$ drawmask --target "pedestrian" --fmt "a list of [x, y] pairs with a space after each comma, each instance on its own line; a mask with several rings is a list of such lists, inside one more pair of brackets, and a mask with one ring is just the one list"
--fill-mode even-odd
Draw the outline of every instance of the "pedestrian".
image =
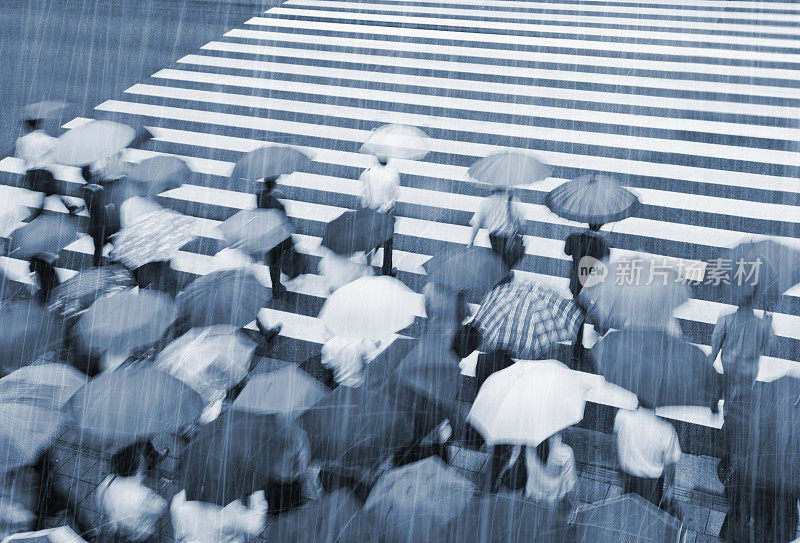
[[40, 253], [32, 257], [29, 262], [29, 268], [31, 273], [35, 274], [38, 280], [39, 286], [36, 296], [38, 300], [41, 304], [45, 305], [49, 302], [51, 291], [60, 285], [60, 281], [54, 265], [58, 259], [58, 255], [51, 253]]
[[106, 188], [106, 182], [93, 173], [90, 167], [86, 166], [82, 170], [82, 175], [86, 183], [84, 187], [84, 199], [90, 217], [87, 232], [92, 238], [94, 246], [93, 263], [95, 267], [100, 266], [102, 262], [102, 251], [113, 235], [119, 231], [121, 225], [119, 210], [111, 200], [109, 192]]
[[[296, 278], [299, 273], [288, 273], [289, 270], [284, 269], [294, 251], [293, 239], [291, 235], [267, 252], [265, 259], [268, 266], [271, 280], [273, 298], [279, 299], [286, 293], [287, 289], [281, 282], [281, 272]], [[285, 207], [279, 199], [282, 195], [274, 190], [277, 182], [277, 177], [264, 178], [265, 187], [257, 193], [257, 208], [262, 209], [273, 209], [279, 212], [289, 221]]]
[[658, 416], [650, 405], [640, 398], [639, 405], [636, 410], [619, 409], [614, 424], [614, 431], [617, 442], [617, 448], [624, 493], [636, 493], [664, 510], [670, 505], [669, 497], [674, 484], [675, 468], [681, 456], [681, 450], [676, 430], [671, 424]]
[[51, 170], [53, 163], [52, 154], [57, 140], [45, 132], [41, 127], [41, 119], [28, 119], [23, 122], [25, 134], [16, 140], [15, 156], [23, 161], [26, 169], [25, 184], [31, 191], [43, 193], [40, 206], [32, 213], [32, 219], [38, 217], [44, 209], [48, 197], [57, 196], [72, 216], [82, 211], [82, 207], [70, 203], [62, 196], [58, 194], [58, 190], [55, 179]]
[[266, 527], [268, 504], [264, 490], [256, 491], [249, 496], [246, 505], [239, 500], [234, 501], [223, 507], [212, 503], [187, 500], [185, 490], [181, 490], [173, 499], [170, 508], [176, 541], [184, 543], [245, 543], [249, 538], [258, 536]]
[[[388, 156], [377, 156], [378, 165], [365, 170], [360, 177], [361, 187], [360, 203], [362, 207], [373, 209], [380, 214], [387, 214], [394, 218], [394, 210], [397, 199], [397, 190], [400, 185], [399, 173], [388, 165]], [[382, 275], [394, 276], [396, 272], [392, 265], [393, 237], [382, 243], [383, 253]]]
[[522, 232], [524, 221], [522, 213], [508, 188], [504, 186], [496, 186], [491, 189], [491, 194], [483, 200], [478, 210], [470, 221], [472, 228], [469, 246], [473, 245], [480, 229], [484, 228], [488, 230], [491, 247], [503, 260], [512, 269], [525, 254], [525, 247]]

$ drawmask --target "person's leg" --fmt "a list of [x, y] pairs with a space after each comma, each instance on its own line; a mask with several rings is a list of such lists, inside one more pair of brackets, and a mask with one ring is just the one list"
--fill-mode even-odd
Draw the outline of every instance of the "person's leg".
[[93, 240], [94, 247], [93, 262], [93, 266], [97, 267], [101, 265], [102, 261], [102, 254], [103, 248], [105, 244], [105, 237], [104, 233], [102, 229], [95, 230], [93, 229], [90, 233]]
[[382, 275], [392, 275], [392, 271], [393, 267], [392, 263], [393, 241], [393, 237], [383, 243], [383, 256]]
[[280, 261], [283, 251], [283, 242], [267, 252], [265, 260], [268, 266], [272, 289], [272, 294], [273, 298], [277, 299], [281, 298], [286, 291], [286, 289], [281, 282], [281, 272]]
[[504, 253], [505, 239], [504, 237], [493, 234], [489, 234], [489, 237], [491, 248], [496, 254], [502, 258]]

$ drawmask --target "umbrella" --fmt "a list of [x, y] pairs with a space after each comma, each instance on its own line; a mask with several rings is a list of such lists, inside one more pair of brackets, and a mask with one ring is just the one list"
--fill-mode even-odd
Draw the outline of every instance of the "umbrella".
[[94, 120], [69, 130], [59, 137], [53, 153], [53, 160], [57, 163], [69, 166], [85, 166], [114, 155], [129, 145], [135, 136], [135, 130], [129, 126], [111, 121], [102, 121]]
[[192, 173], [185, 161], [175, 156], [155, 156], [144, 160], [132, 166], [127, 173], [128, 181], [135, 183], [142, 194], [153, 196], [180, 186], [188, 180]]
[[106, 352], [123, 354], [159, 341], [169, 327], [177, 319], [177, 309], [168, 295], [155, 291], [136, 291], [131, 290], [118, 292], [110, 296], [99, 298], [79, 319], [75, 325], [74, 331], [80, 343], [87, 352], [101, 354]]
[[418, 303], [413, 292], [400, 281], [389, 276], [366, 276], [358, 279], [338, 289], [328, 297], [318, 316], [332, 335], [377, 340], [390, 335], [410, 325], [414, 320], [414, 308]]
[[311, 157], [295, 148], [287, 146], [269, 145], [247, 153], [237, 162], [231, 176], [234, 179], [258, 180], [259, 179], [277, 177], [284, 174], [290, 174], [296, 171], [308, 169], [311, 164]]
[[175, 257], [181, 247], [198, 236], [198, 225], [196, 219], [176, 212], [164, 209], [158, 209], [141, 216], [114, 235], [114, 247], [111, 253], [111, 258], [120, 262], [130, 269], [134, 269], [151, 262], [168, 261]]
[[12, 399], [28, 401], [39, 406], [50, 406], [54, 409], [61, 409], [67, 402], [87, 381], [87, 376], [68, 365], [56, 363], [49, 363], [23, 367], [0, 379], [0, 404]]
[[110, 265], [85, 270], [80, 272], [55, 288], [51, 291], [48, 309], [56, 312], [65, 317], [69, 317], [88, 308], [95, 301], [102, 296], [124, 290], [135, 285], [135, 281], [131, 275], [124, 267], [117, 265]]
[[0, 309], [0, 328], [2, 332], [0, 336], [0, 370], [5, 373], [25, 366], [42, 354], [59, 346], [63, 336], [63, 325], [47, 311], [38, 304], [26, 302], [11, 302]]
[[227, 391], [245, 379], [248, 373], [252, 356], [256, 348], [256, 344], [242, 333], [239, 328], [228, 325], [218, 325], [206, 328], [193, 328], [165, 347], [156, 358], [155, 367], [166, 371], [190, 386], [203, 397], [204, 401], [209, 404], [224, 397]]
[[388, 124], [375, 129], [370, 134], [367, 140], [360, 148], [361, 153], [370, 154], [387, 159], [392, 158], [416, 160], [421, 160], [427, 155], [431, 147], [427, 134], [417, 127], [398, 124]]
[[466, 291], [470, 297], [481, 297], [501, 280], [509, 274], [509, 268], [495, 252], [483, 247], [457, 247], [437, 254], [423, 264], [428, 276], [428, 281], [450, 288], [455, 291]]
[[552, 176], [552, 168], [542, 162], [534, 155], [526, 152], [512, 151], [502, 151], [488, 156], [473, 163], [468, 170], [468, 176], [480, 182], [498, 186], [508, 187], [529, 184], [540, 181]]
[[44, 120], [59, 119], [69, 104], [63, 101], [46, 100], [30, 104], [26, 106], [22, 109], [21, 116], [21, 120]]
[[610, 263], [605, 279], [594, 285], [583, 287], [579, 299], [581, 306], [587, 308], [587, 319], [605, 328], [664, 328], [671, 319], [673, 311], [689, 299], [689, 288], [676, 269], [670, 264], [647, 258], [619, 259]]
[[338, 254], [348, 256], [358, 252], [368, 251], [373, 249], [392, 238], [394, 229], [394, 217], [387, 213], [380, 213], [369, 208], [362, 208], [355, 211], [347, 211], [326, 225], [322, 241], [323, 245]]
[[751, 294], [761, 295], [773, 299], [781, 297], [784, 292], [800, 282], [800, 251], [771, 240], [763, 240], [752, 242], [745, 242], [738, 245], [725, 256], [731, 263], [730, 286], [735, 304]]
[[220, 270], [197, 278], [180, 292], [176, 298], [181, 309], [181, 313], [188, 318], [190, 325], [196, 327], [211, 326], [217, 324], [227, 324], [242, 327], [253, 320], [270, 299], [270, 291], [265, 287], [250, 273], [243, 270]]
[[262, 254], [270, 250], [289, 237], [292, 232], [291, 226], [283, 213], [274, 209], [257, 209], [253, 210], [241, 210], [222, 223], [219, 227], [225, 239], [230, 246], [248, 254]]
[[445, 532], [448, 524], [462, 515], [473, 500], [476, 489], [473, 483], [442, 462], [438, 457], [431, 457], [388, 472], [378, 479], [364, 505], [364, 512], [375, 521], [375, 527], [381, 534], [380, 541], [387, 543], [413, 541], [441, 541], [440, 535]]
[[417, 344], [417, 340], [413, 338], [398, 336], [393, 339], [391, 343], [366, 365], [363, 372], [363, 386], [374, 390], [378, 390], [390, 384], [392, 378], [395, 374], [400, 363]]
[[346, 531], [347, 526], [360, 510], [360, 506], [349, 492], [343, 489], [338, 489], [332, 493], [326, 494], [316, 500], [311, 501], [302, 507], [283, 513], [270, 522], [264, 535], [264, 539], [273, 543], [318, 543], [338, 541], [356, 541], [351, 539], [342, 539], [338, 538]]
[[305, 430], [310, 440], [312, 456], [322, 462], [375, 467], [401, 447], [410, 444], [414, 437], [408, 413], [399, 409], [395, 401], [389, 394], [376, 392], [362, 388], [353, 388], [340, 386], [327, 395], [298, 418], [298, 422]]
[[56, 255], [65, 247], [70, 244], [78, 238], [78, 219], [65, 214], [43, 214], [27, 224], [18, 228], [11, 233], [10, 240], [10, 249], [9, 256], [19, 259], [27, 260], [38, 254], [51, 253]]
[[564, 298], [554, 291], [533, 282], [514, 281], [499, 286], [485, 295], [472, 322], [482, 333], [486, 350], [504, 349], [514, 357], [526, 359], [537, 359], [548, 353], [560, 342], [574, 340], [582, 320], [581, 312], [572, 301]]
[[291, 420], [295, 418], [322, 399], [329, 391], [306, 372], [294, 366], [287, 366], [278, 370], [253, 376], [235, 400], [233, 406], [239, 410], [267, 414], [273, 413], [280, 414]]
[[720, 378], [701, 349], [680, 338], [675, 337], [665, 330], [623, 330], [609, 333], [592, 348], [592, 354], [600, 372], [607, 380], [632, 392], [653, 406], [682, 405], [707, 406], [720, 397]]
[[0, 404], [0, 465], [4, 473], [23, 466], [35, 464], [51, 446], [55, 440], [62, 432], [67, 422], [66, 414], [59, 408], [45, 402], [30, 401], [25, 399], [17, 400], [6, 398], [4, 402]]
[[592, 224], [605, 224], [624, 219], [637, 213], [640, 203], [637, 197], [628, 190], [624, 188], [613, 178], [598, 174], [589, 174], [567, 182], [550, 191], [545, 199], [545, 203], [552, 212], [561, 217], [578, 222]]
[[479, 431], [489, 445], [508, 444], [536, 446], [555, 433], [582, 420], [588, 387], [582, 380], [581, 374], [571, 370], [559, 362], [552, 361], [519, 362], [490, 376], [481, 387], [468, 416], [469, 423]]
[[679, 541], [682, 527], [681, 522], [638, 495], [633, 493], [578, 507], [570, 516], [570, 523], [576, 527], [579, 541], [583, 543], [626, 543], [631, 541], [668, 543]]
[[255, 491], [264, 490], [270, 481], [293, 481], [300, 477], [308, 466], [308, 443], [303, 431], [294, 426], [286, 426], [285, 422], [276, 416], [242, 412], [231, 409], [211, 423], [201, 428], [181, 457], [181, 467], [187, 500], [204, 502], [224, 506], [238, 499], [244, 501]]
[[76, 429], [95, 443], [127, 445], [135, 441], [165, 434], [173, 434], [183, 431], [197, 420], [203, 410], [203, 402], [199, 395], [182, 382], [161, 371], [149, 368], [128, 367], [104, 373], [91, 380], [75, 394], [67, 404], [74, 420]]

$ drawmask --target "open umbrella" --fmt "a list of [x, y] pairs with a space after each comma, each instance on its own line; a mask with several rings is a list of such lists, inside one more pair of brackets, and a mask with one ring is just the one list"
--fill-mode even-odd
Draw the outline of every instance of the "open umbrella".
[[571, 515], [570, 522], [577, 530], [578, 541], [582, 543], [620, 543], [634, 541], [643, 541], [663, 543], [671, 543], [680, 541], [682, 526], [681, 522], [638, 495], [631, 493], [578, 507]]
[[608, 272], [605, 279], [594, 285], [583, 287], [579, 298], [581, 305], [587, 309], [587, 318], [592, 322], [606, 328], [656, 328], [663, 329], [672, 318], [673, 311], [687, 301], [690, 293], [688, 286], [673, 265], [648, 258], [632, 258], [613, 261], [608, 266]]
[[552, 176], [552, 168], [539, 160], [536, 156], [528, 152], [512, 151], [502, 151], [483, 158], [473, 163], [468, 170], [469, 177], [483, 183], [497, 186], [506, 187], [529, 184], [540, 181]]
[[182, 478], [187, 500], [204, 502], [224, 506], [238, 499], [244, 501], [255, 491], [266, 489], [267, 484], [272, 481], [293, 481], [302, 475], [308, 465], [308, 441], [302, 430], [295, 426], [287, 426], [284, 421], [275, 416], [229, 410], [211, 423], [201, 428], [181, 457]]
[[176, 299], [183, 315], [187, 318], [190, 325], [194, 327], [212, 326], [216, 324], [227, 324], [242, 327], [253, 320], [270, 299], [270, 291], [265, 287], [250, 273], [244, 270], [234, 269], [213, 272], [197, 278], [180, 292]]
[[356, 541], [352, 539], [339, 539], [346, 531], [351, 521], [362, 508], [349, 492], [344, 489], [337, 490], [309, 502], [303, 506], [283, 513], [270, 522], [264, 534], [266, 540], [272, 543], [326, 543]]
[[613, 178], [599, 174], [589, 174], [567, 182], [550, 191], [545, 199], [546, 206], [558, 216], [577, 222], [592, 224], [605, 224], [623, 219], [635, 214], [639, 207], [639, 199], [632, 193], [623, 187]]
[[414, 308], [418, 303], [413, 292], [400, 281], [389, 276], [366, 276], [358, 279], [336, 290], [327, 300], [320, 311], [319, 318], [333, 335], [376, 340], [386, 337], [412, 324], [415, 316]]
[[361, 153], [370, 154], [387, 159], [391, 158], [420, 160], [426, 156], [431, 148], [430, 141], [426, 133], [417, 127], [399, 124], [388, 124], [375, 129], [370, 134], [367, 140], [360, 148]]
[[149, 368], [127, 367], [123, 369], [103, 373], [90, 381], [75, 394], [67, 404], [72, 415], [76, 430], [82, 433], [90, 443], [101, 445], [122, 445], [164, 434], [173, 434], [183, 431], [198, 419], [203, 409], [203, 402], [199, 395], [188, 386], [164, 372]]
[[276, 246], [292, 234], [292, 229], [284, 214], [274, 209], [257, 209], [253, 210], [241, 210], [223, 222], [219, 227], [225, 239], [232, 248], [238, 249], [247, 254], [263, 254]]
[[19, 259], [27, 260], [38, 254], [51, 253], [57, 255], [65, 247], [70, 244], [78, 238], [78, 218], [63, 214], [43, 214], [27, 224], [18, 228], [11, 233], [10, 240], [10, 249], [9, 256]]
[[85, 166], [114, 155], [129, 145], [135, 136], [135, 131], [132, 127], [111, 121], [94, 120], [69, 130], [59, 137], [53, 153], [53, 160], [57, 163], [69, 166]]
[[503, 349], [516, 358], [537, 359], [548, 353], [561, 341], [573, 341], [582, 320], [582, 314], [572, 301], [564, 298], [554, 291], [533, 282], [514, 281], [499, 286], [485, 295], [472, 322], [476, 325], [483, 335], [484, 343], [487, 350]]
[[123, 267], [116, 264], [84, 270], [62, 283], [51, 291], [48, 309], [57, 313], [66, 318], [74, 315], [86, 309], [99, 298], [105, 295], [124, 290], [136, 284], [131, 274]]
[[700, 348], [665, 331], [655, 330], [623, 330], [609, 333], [592, 348], [592, 354], [600, 372], [608, 381], [627, 389], [654, 406], [681, 405], [707, 406], [720, 397], [721, 387], [720, 376], [707, 361], [707, 357]]
[[40, 407], [49, 406], [54, 409], [60, 409], [87, 381], [87, 376], [69, 365], [56, 363], [49, 363], [23, 367], [0, 379], [0, 403], [6, 402], [13, 399], [34, 403]]
[[323, 398], [329, 391], [317, 380], [295, 366], [287, 366], [278, 370], [263, 374], [254, 375], [248, 382], [234, 402], [234, 407], [239, 410], [267, 414], [279, 414], [290, 420], [294, 419]]
[[150, 262], [169, 261], [176, 255], [181, 247], [199, 236], [197, 220], [191, 217], [167, 209], [158, 209], [141, 216], [114, 235], [114, 247], [110, 255], [112, 259], [120, 262], [130, 269], [134, 269]]
[[308, 169], [311, 163], [311, 157], [293, 147], [276, 145], [269, 145], [247, 153], [237, 161], [231, 176], [234, 179], [244, 179], [254, 181], [259, 179], [275, 177], [285, 174], [290, 174], [296, 171]]
[[27, 105], [22, 110], [20, 116], [22, 120], [52, 120], [59, 119], [69, 104], [67, 102], [54, 100], [46, 100]]
[[581, 421], [583, 417], [588, 385], [580, 373], [571, 370], [557, 361], [519, 362], [493, 374], [485, 381], [476, 398], [468, 416], [468, 422], [479, 431], [489, 445], [507, 444], [536, 446], [555, 433]]
[[81, 346], [88, 352], [102, 354], [107, 352], [124, 354], [136, 349], [159, 341], [178, 315], [175, 305], [168, 295], [155, 291], [135, 291], [131, 290], [118, 292], [110, 296], [99, 298], [80, 317], [75, 326], [74, 331]]
[[323, 398], [298, 418], [298, 422], [306, 432], [310, 440], [312, 456], [322, 462], [375, 467], [401, 447], [409, 444], [414, 438], [408, 413], [398, 408], [396, 401], [389, 394], [376, 392], [366, 389], [340, 386]]
[[4, 473], [23, 466], [35, 464], [52, 445], [55, 440], [63, 431], [68, 421], [66, 414], [58, 407], [49, 402], [31, 401], [27, 399], [17, 400], [6, 397], [0, 405], [0, 472]]
[[38, 304], [24, 301], [10, 303], [0, 308], [0, 331], [0, 372], [5, 373], [24, 367], [40, 355], [59, 346], [63, 336], [63, 324]]
[[135, 184], [139, 193], [151, 196], [155, 196], [161, 193], [178, 187], [186, 182], [192, 173], [185, 161], [175, 156], [154, 156], [135, 164], [129, 169], [127, 177], [129, 183]]
[[428, 281], [450, 288], [455, 291], [465, 291], [470, 297], [481, 297], [492, 288], [509, 273], [509, 268], [495, 252], [483, 247], [470, 246], [453, 248], [435, 255], [424, 264]]
[[743, 242], [726, 253], [725, 258], [730, 259], [731, 271], [729, 279], [734, 304], [746, 297], [753, 294], [773, 299], [779, 299], [784, 292], [800, 282], [800, 251], [772, 240], [762, 240], [753, 242]]
[[362, 208], [355, 211], [347, 211], [326, 225], [322, 241], [323, 245], [338, 254], [349, 256], [357, 252], [369, 251], [377, 247], [386, 241], [392, 238], [394, 230], [394, 219], [389, 213], [381, 213], [369, 208]]

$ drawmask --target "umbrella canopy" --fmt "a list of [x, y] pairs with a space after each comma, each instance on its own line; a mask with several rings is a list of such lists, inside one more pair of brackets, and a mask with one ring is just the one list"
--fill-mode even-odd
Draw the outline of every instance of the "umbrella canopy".
[[[416, 345], [402, 361], [399, 365], [395, 377], [398, 382], [405, 388], [420, 396], [440, 403], [439, 407], [448, 411], [459, 406], [461, 383], [459, 360], [452, 349], [447, 335], [433, 333], [429, 333], [420, 338]], [[435, 411], [434, 405], [430, 405], [426, 411]], [[449, 414], [444, 414], [441, 419], [446, 418]]]
[[721, 385], [720, 377], [709, 363], [706, 356], [700, 348], [665, 331], [651, 330], [623, 330], [609, 333], [592, 348], [592, 354], [600, 372], [607, 380], [632, 392], [653, 406], [682, 405], [706, 406], [720, 397]]
[[264, 535], [266, 540], [272, 543], [312, 543], [357, 541], [352, 539], [340, 539], [350, 522], [362, 508], [349, 492], [343, 489], [337, 490], [318, 499], [310, 501], [302, 507], [285, 512], [270, 522]]
[[549, 209], [559, 216], [573, 221], [591, 224], [606, 224], [610, 222], [618, 221], [634, 215], [638, 210], [640, 203], [635, 195], [623, 187], [614, 179], [608, 176], [597, 174], [589, 174], [567, 182], [553, 189], [545, 198], [545, 202]]
[[155, 291], [136, 291], [131, 290], [118, 292], [110, 296], [100, 298], [81, 316], [75, 325], [74, 332], [83, 348], [92, 353], [101, 354], [106, 352], [123, 354], [158, 341], [177, 317], [178, 313], [174, 303], [168, 295]]
[[366, 276], [358, 279], [338, 289], [330, 295], [320, 311], [319, 317], [328, 330], [335, 336], [341, 336], [377, 340], [390, 335], [410, 325], [414, 320], [414, 307], [417, 302], [413, 292], [400, 281], [389, 276]]
[[373, 249], [392, 238], [394, 229], [394, 219], [389, 213], [380, 213], [369, 208], [362, 208], [355, 211], [347, 211], [326, 225], [322, 241], [323, 245], [338, 254], [348, 256], [358, 252], [368, 251]]
[[23, 367], [0, 379], [0, 403], [13, 399], [19, 401], [23, 400], [41, 407], [50, 406], [54, 409], [60, 409], [87, 381], [87, 376], [68, 365], [57, 363], [49, 363]]
[[534, 183], [552, 176], [552, 168], [541, 161], [531, 153], [515, 151], [503, 151], [488, 156], [477, 161], [470, 166], [468, 173], [470, 177], [480, 182], [503, 187], [509, 187]]
[[165, 347], [156, 358], [155, 367], [166, 371], [190, 386], [203, 397], [207, 405], [225, 397], [226, 392], [244, 380], [248, 373], [252, 356], [256, 348], [256, 344], [241, 332], [239, 328], [229, 325], [218, 325], [205, 328], [193, 328]]
[[190, 325], [194, 327], [212, 326], [216, 324], [229, 324], [241, 328], [253, 320], [270, 299], [270, 291], [265, 287], [251, 274], [244, 270], [232, 269], [234, 270], [222, 270], [198, 277], [178, 294], [177, 299], [182, 314], [187, 317]]
[[499, 286], [485, 295], [472, 322], [479, 328], [482, 333], [486, 350], [503, 349], [516, 358], [537, 359], [547, 354], [561, 341], [572, 341], [576, 336], [578, 328], [582, 321], [581, 313], [572, 300], [565, 299], [557, 293], [536, 283], [519, 281], [514, 281]]
[[360, 148], [361, 153], [370, 154], [387, 159], [392, 158], [416, 160], [421, 160], [427, 155], [431, 148], [430, 141], [426, 133], [417, 127], [399, 124], [388, 124], [373, 130], [367, 140]]
[[20, 116], [22, 120], [52, 120], [59, 119], [69, 104], [63, 101], [46, 100], [30, 104], [23, 108]]
[[318, 380], [311, 377], [304, 371], [294, 366], [287, 366], [276, 371], [255, 375], [251, 378], [234, 402], [234, 407], [239, 410], [267, 414], [280, 414], [291, 421], [322, 399], [329, 391]]
[[175, 156], [154, 156], [133, 165], [128, 171], [128, 181], [137, 185], [138, 192], [149, 196], [153, 196], [178, 187], [186, 182], [192, 173], [185, 161]]
[[114, 247], [110, 255], [112, 259], [119, 261], [130, 269], [135, 269], [150, 262], [169, 261], [176, 255], [181, 247], [199, 236], [197, 220], [179, 213], [164, 209], [157, 209], [141, 216], [114, 235]]
[[204, 502], [224, 506], [238, 499], [244, 501], [255, 491], [264, 490], [270, 481], [293, 481], [302, 475], [308, 465], [308, 441], [302, 430], [294, 426], [287, 426], [284, 421], [275, 416], [229, 410], [211, 423], [202, 427], [181, 457], [182, 478], [187, 500]]
[[676, 308], [688, 301], [690, 292], [688, 285], [672, 265], [653, 259], [620, 259], [609, 264], [606, 279], [594, 285], [583, 287], [579, 298], [581, 305], [587, 309], [587, 318], [592, 322], [606, 328], [651, 328], [662, 329], [667, 326]]
[[400, 409], [390, 395], [361, 388], [354, 388], [339, 386], [298, 418], [298, 422], [305, 430], [310, 440], [312, 456], [322, 462], [375, 467], [402, 446], [410, 444], [413, 438], [413, 431], [408, 413]]
[[0, 405], [0, 469], [3, 473], [23, 466], [35, 464], [63, 431], [67, 422], [66, 414], [59, 408], [47, 402], [33, 401], [26, 399], [17, 400], [7, 397]]
[[94, 120], [69, 130], [59, 137], [53, 153], [53, 160], [57, 163], [69, 166], [82, 167], [112, 156], [129, 145], [135, 136], [135, 131], [132, 127], [111, 121], [104, 121]]
[[682, 525], [678, 520], [638, 495], [631, 493], [625, 495], [578, 507], [570, 517], [570, 523], [577, 528], [578, 541], [584, 543], [620, 543], [632, 541], [671, 543], [679, 541]]
[[508, 444], [536, 446], [555, 433], [582, 420], [588, 388], [580, 373], [571, 370], [559, 362], [553, 361], [520, 362], [493, 374], [486, 380], [479, 391], [467, 419], [481, 434], [489, 445]]
[[269, 145], [250, 152], [237, 161], [231, 176], [234, 179], [244, 179], [254, 181], [259, 179], [275, 177], [285, 174], [290, 174], [296, 171], [309, 169], [312, 159], [304, 153], [293, 147], [276, 145]]
[[135, 281], [131, 275], [124, 267], [117, 265], [110, 265], [85, 270], [80, 272], [51, 291], [49, 309], [59, 314], [63, 317], [70, 317], [86, 309], [100, 297], [126, 289], [135, 285]]
[[763, 240], [754, 242], [745, 242], [738, 245], [724, 256], [731, 261], [730, 287], [732, 292], [733, 303], [737, 303], [749, 295], [764, 296], [771, 299], [780, 298], [784, 292], [800, 282], [800, 251], [771, 240]]
[[501, 280], [509, 274], [509, 268], [495, 252], [483, 247], [470, 246], [453, 248], [435, 255], [424, 264], [428, 281], [450, 288], [455, 291], [464, 291], [471, 297], [481, 297]]
[[63, 336], [63, 324], [38, 304], [25, 301], [10, 303], [0, 308], [0, 328], [2, 332], [0, 336], [0, 372], [7, 373], [27, 365], [37, 357], [59, 346]]
[[232, 248], [236, 248], [247, 254], [262, 254], [273, 248], [291, 235], [292, 229], [284, 214], [274, 209], [257, 209], [253, 210], [241, 210], [222, 223], [219, 227], [225, 239]]
[[122, 445], [164, 434], [174, 434], [182, 431], [198, 419], [203, 409], [203, 402], [199, 395], [188, 386], [164, 372], [149, 368], [129, 367], [103, 373], [90, 381], [75, 394], [67, 404], [72, 415], [76, 429], [94, 443], [104, 445], [112, 443]]
[[65, 247], [77, 239], [79, 230], [78, 223], [78, 218], [63, 214], [42, 214], [31, 222], [14, 230], [10, 237], [10, 249], [9, 256], [19, 259], [27, 260], [38, 254], [51, 253], [57, 255]]

